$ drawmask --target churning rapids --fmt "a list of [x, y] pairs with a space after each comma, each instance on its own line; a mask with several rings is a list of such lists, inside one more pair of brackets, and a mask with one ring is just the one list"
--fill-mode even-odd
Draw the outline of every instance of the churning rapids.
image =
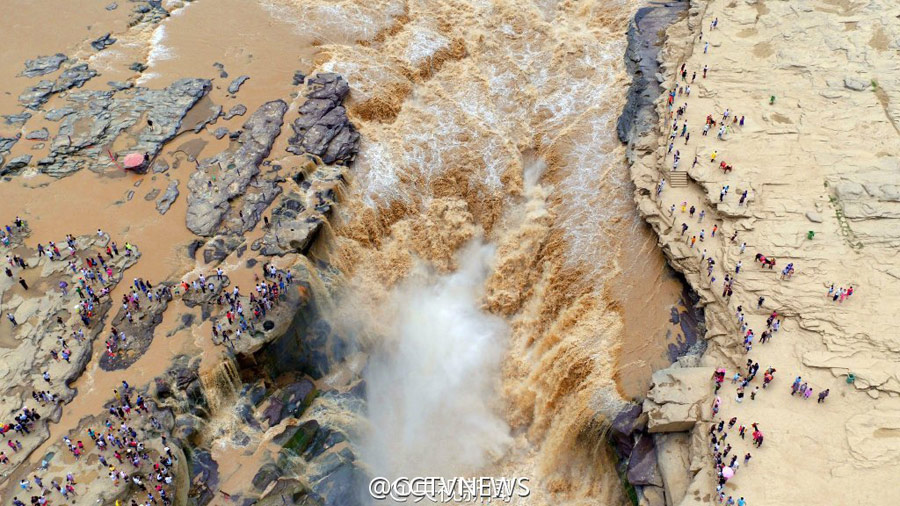
[[[147, 66], [136, 84], [159, 89], [182, 77], [216, 76], [211, 63], [221, 61], [232, 75], [250, 75], [238, 98], [252, 111], [266, 101], [296, 97], [293, 71], [339, 73], [352, 89], [344, 105], [361, 136], [360, 148], [329, 225], [309, 255], [330, 269], [317, 298], [323, 318], [351, 341], [351, 352], [319, 385], [340, 387], [362, 377], [366, 382], [366, 419], [341, 414], [342, 406], [326, 398], [314, 401], [309, 415], [332, 420], [360, 438], [348, 442], [374, 476], [520, 476], [529, 478], [532, 492], [528, 504], [622, 504], [626, 498], [605, 433], [609, 421], [629, 400], [642, 395], [652, 368], [666, 363], [665, 332], [669, 307], [681, 293], [635, 210], [622, 147], [615, 134], [630, 78], [625, 71], [626, 28], [638, 4], [625, 0], [198, 0], [162, 3], [172, 14], [154, 27], [136, 31], [117, 24], [119, 42], [102, 52], [77, 54], [104, 75], [84, 87], [102, 89], [106, 81], [133, 78], [127, 65], [140, 60]], [[4, 78], [18, 74], [22, 59], [77, 46], [97, 2], [74, 0], [85, 9], [70, 20], [55, 19], [46, 6], [22, 3], [14, 15], [23, 25], [0, 34]], [[149, 265], [174, 278], [197, 268], [167, 244], [187, 240], [188, 233], [144, 223], [146, 217], [133, 217], [148, 246]], [[14, 203], [32, 211], [33, 226], [57, 220], [63, 234], [75, 218], [37, 208], [22, 197]], [[80, 174], [56, 192], [78, 192], [91, 184]], [[271, 152], [273, 164], [284, 155], [287, 132], [283, 130]], [[36, 41], [28, 20], [39, 19], [52, 33]], [[193, 154], [200, 160], [224, 145], [213, 141]], [[0, 106], [14, 110], [14, 97], [0, 97]], [[185, 216], [181, 202], [165, 218]], [[210, 97], [225, 94], [219, 81]], [[229, 455], [223, 442], [217, 455]]]

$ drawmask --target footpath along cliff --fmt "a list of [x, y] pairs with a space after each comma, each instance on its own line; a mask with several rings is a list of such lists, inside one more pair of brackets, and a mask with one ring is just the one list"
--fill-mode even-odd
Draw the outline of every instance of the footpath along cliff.
[[[671, 263], [698, 294], [705, 311], [707, 350], [701, 357], [687, 357], [655, 375], [644, 408], [656, 444], [657, 482], [663, 484], [666, 505], [717, 504], [719, 476], [710, 429], [724, 420], [724, 430], [714, 431], [720, 457], [725, 467], [736, 457], [737, 471], [722, 487], [723, 498], [745, 499], [747, 505], [830, 504], [883, 504], [898, 493], [892, 479], [900, 470], [900, 346], [896, 308], [900, 299], [900, 184], [900, 77], [896, 65], [900, 41], [900, 7], [895, 2], [839, 0], [804, 1], [692, 0], [686, 15], [666, 31], [657, 77], [663, 94], [644, 111], [627, 111], [653, 126], [642, 129], [640, 120], [623, 136], [628, 140], [636, 202]], [[738, 389], [752, 363], [760, 366], [738, 403]], [[808, 398], [790, 393], [796, 377], [812, 391]], [[725, 381], [717, 393], [712, 376], [716, 368], [725, 368]], [[664, 504], [657, 490], [641, 495], [645, 504]], [[754, 260], [758, 253], [777, 262], [770, 270]], [[759, 449], [753, 442], [754, 422], [764, 439]], [[836, 294], [853, 287], [851, 297], [828, 296], [832, 283]], [[774, 380], [763, 389], [763, 375], [774, 367]], [[793, 276], [781, 275], [788, 263], [794, 266]], [[704, 123], [715, 121], [704, 136]]]

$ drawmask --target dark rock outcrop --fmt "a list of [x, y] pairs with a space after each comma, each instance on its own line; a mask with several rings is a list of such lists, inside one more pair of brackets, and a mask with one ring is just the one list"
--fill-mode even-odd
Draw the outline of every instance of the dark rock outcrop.
[[263, 465], [252, 479], [251, 483], [257, 490], [262, 491], [266, 489], [268, 485], [284, 475], [284, 472], [274, 463], [270, 462]]
[[[245, 193], [249, 184], [260, 173], [259, 164], [268, 156], [275, 139], [280, 133], [284, 115], [287, 110], [287, 105], [284, 101], [276, 100], [264, 104], [254, 112], [243, 126], [244, 131], [240, 138], [241, 146], [236, 150], [227, 150], [209, 159], [203, 161], [197, 171], [193, 173], [188, 183], [188, 196], [187, 227], [193, 232], [201, 236], [211, 236], [215, 234], [223, 220], [231, 210], [231, 201]], [[213, 182], [213, 174], [217, 175]]]
[[309, 380], [303, 379], [284, 388], [274, 393], [269, 399], [268, 403], [262, 411], [261, 419], [267, 422], [269, 427], [275, 426], [287, 417], [299, 417], [312, 400], [315, 395], [316, 390], [314, 384]]
[[342, 103], [349, 91], [349, 84], [338, 74], [319, 74], [307, 81], [308, 90], [304, 104], [299, 109], [299, 117], [293, 122], [292, 127], [296, 135], [289, 140], [288, 151], [295, 154], [308, 153], [320, 158], [324, 164], [348, 165], [355, 157], [359, 143], [359, 134], [350, 122]]
[[53, 94], [54, 81], [42, 80], [38, 84], [28, 88], [18, 97], [19, 102], [25, 107], [36, 110], [40, 108], [49, 98]]
[[162, 196], [156, 201], [156, 208], [159, 213], [163, 215], [166, 214], [171, 206], [175, 201], [179, 194], [178, 188], [179, 180], [172, 180], [169, 184]]
[[79, 64], [64, 70], [52, 88], [52, 93], [57, 93], [68, 90], [75, 87], [80, 88], [89, 80], [97, 75], [97, 72], [89, 68], [87, 64]]
[[321, 215], [305, 213], [307, 206], [304, 202], [305, 197], [293, 192], [282, 197], [279, 203], [272, 211], [271, 229], [264, 237], [261, 243], [260, 252], [265, 255], [281, 255], [291, 252], [298, 252], [305, 253], [308, 249], [324, 221]]
[[107, 83], [111, 89], [118, 91], [129, 89], [134, 87], [134, 83], [130, 82], [122, 81], [108, 81]]
[[[165, 143], [178, 133], [183, 119], [189, 110], [207, 93], [211, 86], [210, 80], [201, 79], [180, 79], [164, 89], [150, 89], [141, 87], [120, 91], [82, 91], [70, 94], [67, 99], [72, 112], [63, 116], [58, 133], [51, 143], [48, 157], [39, 161], [41, 171], [54, 176], [64, 176], [81, 168], [87, 159], [94, 163], [105, 158], [106, 154], [100, 146], [108, 145], [126, 129], [135, 131], [132, 138], [134, 143], [128, 152], [144, 152], [152, 159]], [[148, 121], [140, 130], [132, 128], [143, 118]]]
[[627, 71], [634, 76], [628, 91], [626, 104], [618, 120], [617, 133], [621, 142], [626, 143], [633, 141], [635, 137], [655, 127], [657, 123], [657, 117], [655, 109], [655, 102], [662, 92], [656, 76], [659, 71], [658, 55], [663, 42], [661, 34], [688, 6], [688, 2], [657, 3], [638, 10], [628, 29], [627, 37], [629, 42], [626, 52], [625, 62]]
[[4, 152], [9, 151], [12, 147], [21, 137], [21, 133], [17, 133], [15, 137], [6, 137], [0, 136], [0, 153]]
[[28, 154], [24, 154], [14, 158], [10, 159], [6, 166], [4, 168], [5, 171], [13, 171], [18, 170], [25, 167], [29, 164], [32, 159], [32, 155]]
[[315, 420], [309, 420], [299, 425], [288, 425], [284, 432], [274, 438], [274, 442], [282, 446], [284, 452], [299, 456], [303, 455], [304, 457], [307, 450], [314, 441], [323, 438], [318, 437], [321, 432], [319, 423]]
[[153, 173], [164, 173], [169, 169], [169, 165], [167, 161], [160, 159], [152, 163], [151, 169]]
[[[171, 298], [165, 296], [154, 298], [153, 302], [142, 301], [141, 309], [121, 309], [113, 320], [113, 326], [126, 336], [126, 343], [117, 342], [114, 355], [105, 353], [101, 356], [100, 367], [108, 371], [126, 369], [138, 360], [148, 349], [154, 338], [154, 330], [162, 321], [162, 316]], [[131, 313], [131, 320], [127, 317]]]
[[227, 89], [228, 93], [233, 94], [237, 93], [244, 82], [250, 79], [250, 77], [246, 75], [241, 75], [233, 80], [229, 85]]
[[34, 110], [38, 109], [49, 100], [49, 97], [53, 94], [68, 90], [76, 87], [81, 88], [85, 82], [99, 74], [97, 72], [89, 68], [87, 64], [78, 64], [63, 71], [56, 81], [42, 80], [36, 85], [25, 90], [18, 98], [20, 103], [26, 107]]
[[630, 455], [634, 447], [634, 438], [633, 434], [639, 427], [639, 422], [642, 411], [641, 404], [629, 404], [626, 408], [621, 410], [614, 418], [609, 431], [609, 439], [620, 459], [627, 459]]
[[343, 173], [342, 166], [320, 166], [299, 186], [304, 193], [292, 192], [281, 197], [276, 207], [272, 210], [270, 226], [265, 235], [253, 245], [264, 255], [283, 255], [290, 252], [306, 253], [329, 214], [336, 200], [336, 187], [343, 182]]
[[100, 51], [113, 44], [118, 40], [111, 37], [111, 33], [107, 33], [91, 42], [90, 44], [95, 50]]
[[189, 455], [190, 463], [191, 487], [189, 495], [195, 500], [197, 504], [203, 505], [208, 504], [213, 500], [215, 492], [218, 488], [219, 482], [218, 464], [213, 459], [210, 452], [206, 450], [196, 448], [191, 450]]
[[52, 121], [58, 121], [67, 115], [72, 114], [76, 112], [74, 108], [68, 107], [61, 108], [55, 109], [48, 111], [44, 114], [45, 119]]
[[230, 235], [224, 237], [220, 236], [207, 243], [206, 247], [203, 252], [203, 258], [205, 263], [209, 264], [223, 260], [243, 242], [241, 239], [235, 236]]
[[229, 120], [235, 116], [243, 116], [247, 112], [247, 108], [242, 104], [237, 104], [230, 108], [228, 112], [223, 116], [225, 120]]
[[363, 470], [356, 465], [352, 455], [348, 451], [328, 454], [324, 462], [320, 463], [322, 471], [310, 477], [312, 492], [321, 499], [324, 506], [360, 506], [367, 504], [360, 492], [370, 479]]
[[49, 139], [50, 135], [49, 131], [45, 128], [40, 128], [42, 129], [32, 131], [27, 133], [25, 137], [28, 140], [36, 140], [45, 141]]
[[51, 73], [57, 71], [64, 62], [68, 60], [67, 56], [61, 53], [48, 56], [41, 56], [34, 59], [25, 60], [25, 69], [21, 75], [31, 78]]
[[648, 434], [641, 434], [638, 438], [630, 457], [628, 465], [627, 476], [629, 482], [633, 485], [650, 485], [662, 487], [663, 483], [657, 466], [656, 449], [652, 437]]
[[24, 112], [19, 114], [3, 115], [4, 121], [7, 125], [23, 125], [32, 117], [32, 113]]

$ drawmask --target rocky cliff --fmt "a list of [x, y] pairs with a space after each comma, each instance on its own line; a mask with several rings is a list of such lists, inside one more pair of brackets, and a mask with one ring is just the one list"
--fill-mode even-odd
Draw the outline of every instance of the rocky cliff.
[[[736, 417], [739, 425], [758, 423], [767, 443], [758, 449], [730, 432], [734, 453], [754, 455], [723, 488], [725, 496], [744, 497], [748, 504], [792, 504], [813, 501], [823, 504], [880, 503], [889, 495], [881, 484], [896, 472], [900, 445], [888, 435], [898, 423], [897, 375], [891, 306], [900, 301], [896, 257], [891, 250], [896, 241], [893, 184], [900, 159], [890, 146], [896, 144], [900, 78], [890, 63], [900, 39], [896, 26], [883, 25], [884, 12], [896, 13], [897, 7], [883, 2], [860, 3], [693, 0], [686, 17], [668, 29], [658, 77], [664, 92], [654, 103], [655, 128], [629, 137], [636, 202], [671, 263], [699, 294], [706, 314], [708, 350], [696, 364], [683, 362], [654, 375], [654, 385], [644, 405], [656, 443], [657, 464], [665, 489], [664, 502], [653, 494], [642, 499], [649, 504], [707, 504], [716, 501], [716, 475], [708, 433], [710, 425]], [[718, 367], [746, 376], [748, 359], [762, 368], [740, 403], [729, 380], [718, 393], [719, 413], [713, 413], [711, 372]], [[798, 375], [814, 392], [830, 394], [821, 404], [791, 395], [789, 385]], [[771, 385], [750, 398], [767, 367], [776, 369]], [[716, 122], [707, 136], [701, 133], [706, 117]], [[774, 269], [763, 268], [758, 255], [777, 262]], [[745, 339], [747, 329], [756, 332], [749, 349]], [[831, 295], [853, 286], [851, 297]], [[781, 275], [788, 263], [795, 267], [791, 275]], [[706, 219], [685, 211], [693, 205]], [[770, 331], [768, 343], [759, 342], [760, 334]], [[681, 134], [682, 127], [691, 134], [689, 142]], [[776, 332], [766, 320], [780, 322]], [[733, 168], [723, 172], [721, 161]]]

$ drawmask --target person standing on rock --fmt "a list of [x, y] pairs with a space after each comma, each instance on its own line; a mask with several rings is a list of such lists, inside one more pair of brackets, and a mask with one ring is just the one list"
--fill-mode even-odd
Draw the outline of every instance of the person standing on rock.
[[824, 403], [825, 399], [829, 394], [830, 390], [826, 389], [818, 394], [818, 399], [817, 403]]
[[30, 289], [26, 281], [20, 276], [18, 281], [21, 286], [26, 290]]
[[17, 326], [18, 324], [13, 314], [8, 312], [7, 315], [7, 317], [12, 324], [13, 326]]

